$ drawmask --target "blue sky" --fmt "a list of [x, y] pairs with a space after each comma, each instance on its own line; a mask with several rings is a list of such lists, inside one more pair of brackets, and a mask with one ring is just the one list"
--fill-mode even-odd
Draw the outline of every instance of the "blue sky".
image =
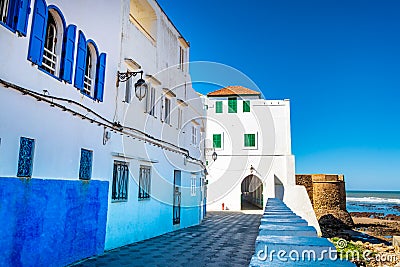
[[[160, 4], [184, 36], [191, 44], [191, 61], [213, 61], [229, 65], [248, 75], [268, 99], [291, 99], [293, 153], [296, 157], [296, 173], [344, 173], [348, 190], [400, 190], [400, 104], [400, 0], [267, 0], [263, 1], [209, 0], [196, 1], [178, 0], [159, 0]], [[206, 94], [208, 88], [197, 86], [196, 90]]]

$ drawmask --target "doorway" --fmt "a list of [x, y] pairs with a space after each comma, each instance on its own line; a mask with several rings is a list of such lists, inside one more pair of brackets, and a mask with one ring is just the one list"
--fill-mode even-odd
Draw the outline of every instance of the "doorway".
[[241, 209], [244, 210], [258, 210], [263, 209], [263, 185], [261, 179], [260, 179], [256, 176], [252, 174], [244, 178], [241, 184]]

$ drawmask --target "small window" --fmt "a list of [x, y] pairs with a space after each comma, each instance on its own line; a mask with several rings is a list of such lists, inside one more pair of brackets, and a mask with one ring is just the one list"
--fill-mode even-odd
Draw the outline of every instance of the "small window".
[[20, 138], [20, 143], [19, 156], [18, 165], [17, 176], [20, 177], [32, 177], [33, 161], [35, 144], [35, 140], [23, 137]]
[[216, 107], [215, 105], [216, 109], [216, 113], [223, 113], [223, 108], [222, 101], [216, 101]]
[[156, 92], [154, 87], [151, 87], [150, 90], [149, 107], [149, 114], [155, 117], [156, 117]]
[[220, 134], [213, 134], [213, 147], [216, 148], [221, 148], [222, 146], [222, 135]]
[[186, 52], [184, 48], [180, 46], [179, 47], [179, 70], [180, 68], [183, 72], [184, 70], [184, 65], [186, 56]]
[[191, 196], [196, 196], [196, 191], [197, 187], [196, 186], [196, 177], [197, 176], [193, 175], [191, 177]]
[[113, 179], [112, 188], [112, 200], [115, 201], [127, 201], [128, 197], [128, 190], [129, 172], [128, 163], [119, 161], [114, 161]]
[[183, 112], [181, 108], [178, 108], [178, 123], [177, 128], [180, 129], [182, 128], [183, 114]]
[[250, 112], [250, 101], [246, 100], [248, 101], [243, 101], [243, 112]]
[[244, 134], [244, 146], [247, 147], [255, 147], [256, 143], [255, 134]]
[[92, 167], [93, 155], [93, 151], [92, 151], [85, 149], [81, 149], [80, 167], [79, 172], [79, 179], [88, 180], [90, 180], [92, 175]]
[[164, 121], [168, 124], [170, 124], [170, 120], [171, 104], [171, 100], [169, 98], [165, 98], [165, 106]]
[[228, 98], [228, 113], [237, 113], [237, 98], [235, 97], [233, 98]]
[[138, 198], [141, 199], [150, 199], [150, 195], [151, 179], [151, 168], [147, 166], [140, 166], [139, 181], [139, 191]]
[[198, 130], [196, 126], [192, 126], [192, 145], [197, 146], [197, 137], [198, 133], [197, 132]]

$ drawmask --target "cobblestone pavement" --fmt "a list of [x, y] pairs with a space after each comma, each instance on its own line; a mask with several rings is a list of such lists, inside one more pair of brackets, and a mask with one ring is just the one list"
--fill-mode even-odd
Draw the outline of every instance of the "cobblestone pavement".
[[200, 225], [165, 234], [161, 236], [122, 247], [107, 252], [103, 255], [93, 258], [88, 259], [73, 266], [76, 266], [175, 266], [187, 266], [191, 267], [204, 266], [232, 267], [235, 266], [248, 266], [253, 253], [261, 216], [260, 214], [246, 214], [238, 212], [209, 212], [207, 216]]

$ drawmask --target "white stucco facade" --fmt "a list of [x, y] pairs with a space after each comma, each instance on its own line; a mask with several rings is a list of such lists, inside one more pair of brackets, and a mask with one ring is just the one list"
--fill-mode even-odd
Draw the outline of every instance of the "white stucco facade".
[[[27, 137], [35, 140], [32, 178], [78, 180], [81, 148], [93, 151], [92, 175], [91, 180], [109, 181], [108, 208], [105, 245], [106, 250], [200, 223], [203, 217], [204, 186], [203, 146], [199, 143], [204, 127], [204, 112], [202, 100], [191, 86], [188, 66], [181, 63], [189, 61], [189, 46], [155, 0], [89, 1], [73, 1], [47, 0], [47, 6], [55, 6], [61, 11], [67, 26], [72, 24], [77, 26], [76, 44], [79, 30], [84, 32], [87, 40], [92, 39], [100, 52], [107, 55], [103, 101], [96, 101], [75, 88], [74, 82], [68, 83], [42, 70], [27, 59], [33, 15], [29, 16], [27, 37], [21, 37], [0, 24], [0, 58], [3, 62], [0, 66], [0, 104], [0, 177], [16, 177], [20, 137]], [[112, 200], [114, 161], [125, 162], [129, 167], [129, 176], [127, 200], [119, 201]], [[146, 97], [141, 101], [136, 98], [133, 84], [140, 78], [140, 74], [131, 78], [131, 98], [127, 100], [126, 81], [116, 87], [117, 71], [124, 72], [128, 70], [133, 71], [142, 70], [149, 87]], [[151, 167], [150, 198], [138, 199], [140, 166]], [[174, 171], [181, 171], [180, 183], [180, 222], [173, 225]], [[151, 89], [155, 93], [153, 111], [150, 98]], [[135, 14], [143, 14], [148, 11], [146, 16], [134, 19]], [[35, 1], [31, 0], [30, 9], [34, 10]], [[32, 93], [23, 94], [21, 90], [26, 90]]]
[[[262, 209], [267, 198], [280, 198], [296, 213], [304, 218], [319, 231], [319, 227], [305, 188], [295, 184], [295, 160], [291, 150], [290, 113], [290, 100], [270, 100], [262, 99], [258, 93], [241, 87], [233, 86], [210, 93], [205, 99], [207, 111], [206, 155], [208, 174], [208, 186], [207, 209], [212, 210], [232, 210], [236, 211], [242, 209], [242, 197], [248, 197], [250, 202]], [[236, 113], [229, 106], [229, 98], [236, 98]], [[246, 144], [245, 134], [250, 134], [255, 138], [254, 143]], [[215, 143], [215, 135], [221, 135], [221, 145]], [[243, 108], [244, 102], [249, 103], [249, 108]], [[215, 162], [212, 156], [213, 152], [217, 156]], [[243, 180], [249, 179], [250, 185]], [[239, 94], [243, 91], [247, 94]], [[234, 100], [231, 105], [235, 105]]]

